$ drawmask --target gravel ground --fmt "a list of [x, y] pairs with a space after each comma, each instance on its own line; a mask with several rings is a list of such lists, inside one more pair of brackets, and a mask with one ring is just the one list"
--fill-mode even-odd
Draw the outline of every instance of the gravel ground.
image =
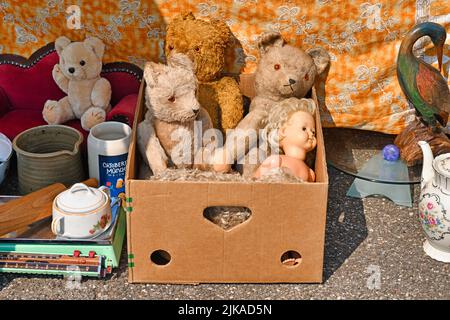
[[[281, 284], [259, 285], [252, 284], [182, 285], [139, 285], [127, 283], [126, 248], [123, 253], [121, 266], [107, 280], [84, 279], [78, 288], [66, 288], [67, 280], [57, 277], [0, 274], [0, 300], [7, 299], [413, 299], [450, 299], [450, 265], [435, 261], [425, 255], [421, 247], [425, 238], [416, 216], [417, 208], [417, 200], [412, 208], [400, 207], [383, 198], [354, 199], [344, 196], [352, 182], [353, 178], [329, 167], [330, 180], [323, 284]], [[414, 197], [417, 198], [419, 190], [417, 184], [414, 188]], [[0, 194], [5, 193], [10, 189], [4, 187], [0, 189]], [[377, 270], [380, 276], [377, 282]]]

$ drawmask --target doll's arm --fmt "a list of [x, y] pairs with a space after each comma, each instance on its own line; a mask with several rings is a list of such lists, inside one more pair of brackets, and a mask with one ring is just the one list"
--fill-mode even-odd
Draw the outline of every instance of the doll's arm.
[[275, 168], [279, 168], [280, 167], [282, 163], [281, 159], [279, 155], [271, 155], [263, 161], [263, 162], [258, 168], [255, 172], [253, 176], [255, 178], [259, 178], [265, 175]]
[[62, 72], [59, 64], [55, 64], [52, 71], [52, 75], [54, 80], [58, 86], [63, 92], [67, 94], [68, 92], [68, 88], [69, 80]]
[[236, 127], [243, 116], [244, 111], [242, 94], [237, 83], [233, 78], [229, 77], [223, 77], [216, 85], [216, 92], [221, 114], [221, 125], [225, 133], [226, 129], [232, 129]]
[[144, 159], [149, 165], [154, 174], [161, 171], [167, 169], [168, 158], [157, 137], [154, 129], [152, 124], [148, 119], [138, 124], [138, 146], [141, 154]]
[[100, 108], [105, 109], [109, 106], [111, 97], [111, 86], [109, 82], [109, 81], [104, 78], [99, 78], [94, 85], [91, 95], [91, 100], [93, 105]]

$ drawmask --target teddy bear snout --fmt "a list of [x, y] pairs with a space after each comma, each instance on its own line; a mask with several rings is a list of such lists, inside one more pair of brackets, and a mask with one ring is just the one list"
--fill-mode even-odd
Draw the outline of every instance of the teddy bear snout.
[[68, 69], [68, 72], [72, 74], [75, 72], [75, 68], [72, 67]]

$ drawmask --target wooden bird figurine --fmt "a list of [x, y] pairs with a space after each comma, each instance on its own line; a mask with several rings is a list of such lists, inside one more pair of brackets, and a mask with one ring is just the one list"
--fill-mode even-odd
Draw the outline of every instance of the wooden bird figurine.
[[[420, 118], [433, 132], [437, 131], [438, 125], [446, 126], [450, 109], [450, 94], [447, 82], [441, 73], [442, 65], [443, 49], [446, 38], [446, 31], [444, 27], [436, 23], [430, 22], [425, 22], [416, 25], [412, 29], [405, 37], [402, 43], [398, 54], [397, 65], [397, 77], [403, 92], [410, 103], [412, 103], [416, 111]], [[429, 36], [431, 39], [436, 49], [439, 66], [439, 72], [434, 68], [420, 59], [416, 58], [413, 52], [413, 47], [416, 41], [423, 36]]]

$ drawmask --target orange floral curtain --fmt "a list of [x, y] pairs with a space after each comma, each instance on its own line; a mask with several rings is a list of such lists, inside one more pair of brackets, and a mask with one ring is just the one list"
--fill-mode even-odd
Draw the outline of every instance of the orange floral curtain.
[[[9, 0], [0, 0], [0, 53], [12, 53], [28, 56], [42, 46], [62, 35], [67, 36], [73, 40], [81, 40], [87, 35], [94, 35], [103, 39], [107, 45], [104, 61], [128, 61], [141, 66], [148, 60], [164, 60], [163, 49], [166, 24], [181, 11], [191, 10], [199, 19], [221, 18], [225, 20], [234, 34], [237, 42], [234, 50], [228, 56], [228, 72], [254, 72], [258, 59], [257, 38], [264, 31], [280, 31], [288, 42], [306, 49], [316, 46], [321, 46], [328, 50], [332, 58], [332, 64], [326, 84], [326, 95], [323, 121], [326, 126], [337, 126], [354, 127], [391, 133], [398, 133], [413, 114], [398, 86], [395, 70], [396, 55], [403, 36], [416, 22], [431, 20], [442, 24], [448, 29], [450, 25], [450, 1], [446, 0], [294, 0], [290, 1], [272, 0], [187, 0], [183, 1], [163, 0]], [[431, 64], [436, 61], [433, 49], [424, 42], [416, 52]], [[448, 39], [444, 59], [444, 68], [447, 78], [450, 66], [450, 39]]]

